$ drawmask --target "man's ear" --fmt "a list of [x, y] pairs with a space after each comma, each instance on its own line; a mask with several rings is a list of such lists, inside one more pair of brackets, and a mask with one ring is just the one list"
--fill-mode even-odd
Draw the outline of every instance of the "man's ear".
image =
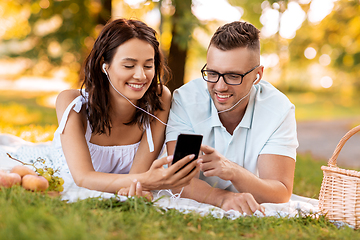
[[256, 78], [253, 83], [254, 85], [259, 83], [262, 78], [263, 74], [264, 67], [261, 65], [259, 66], [260, 68], [257, 73], [256, 76]]

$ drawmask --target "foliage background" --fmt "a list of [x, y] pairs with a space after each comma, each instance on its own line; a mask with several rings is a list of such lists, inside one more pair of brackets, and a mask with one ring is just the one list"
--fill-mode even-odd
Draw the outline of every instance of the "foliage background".
[[[239, 12], [240, 20], [249, 21], [265, 32], [266, 25], [271, 21], [278, 21], [278, 30], [269, 35], [262, 35], [262, 48], [263, 64], [267, 61], [265, 78], [284, 91], [339, 91], [352, 96], [358, 92], [360, 87], [360, 7], [359, 0], [284, 0], [279, 1], [269, 0], [225, 0], [209, 1], [205, 4], [197, 0], [73, 0], [3, 0], [0, 4], [0, 19], [2, 27], [0, 29], [0, 61], [10, 62], [17, 66], [17, 71], [0, 71], [0, 78], [13, 80], [22, 75], [44, 76], [63, 79], [73, 87], [77, 87], [78, 80], [81, 75], [81, 66], [85, 57], [89, 52], [95, 39], [105, 23], [111, 18], [127, 17], [143, 20], [156, 29], [164, 52], [168, 59], [169, 65], [173, 72], [173, 79], [168, 86], [173, 89], [199, 75], [199, 70], [205, 62], [207, 45], [210, 37], [217, 27], [228, 21], [214, 18], [200, 19], [193, 14], [197, 7], [211, 3], [222, 11], [223, 4], [232, 4]], [[293, 8], [299, 8], [303, 13], [300, 26], [293, 26], [296, 35], [285, 38], [281, 33], [281, 28], [287, 24], [283, 20]], [[318, 22], [310, 21], [311, 10], [320, 4], [332, 7], [332, 11]], [[326, 75], [334, 81], [332, 87], [324, 89], [320, 87], [319, 80]], [[310, 59], [305, 57], [304, 52], [309, 47], [316, 51], [316, 55]], [[324, 64], [323, 57], [330, 58], [330, 62]], [[266, 18], [268, 12], [276, 13], [270, 18]]]

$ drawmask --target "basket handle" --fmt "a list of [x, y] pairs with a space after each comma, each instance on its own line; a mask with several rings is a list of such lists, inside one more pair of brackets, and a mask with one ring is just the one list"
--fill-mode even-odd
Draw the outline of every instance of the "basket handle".
[[331, 158], [329, 159], [328, 164], [329, 167], [333, 167], [337, 165], [336, 164], [337, 158], [340, 153], [340, 152], [347, 140], [355, 134], [360, 131], [360, 125], [358, 125], [346, 133], [341, 139], [335, 149], [333, 154]]

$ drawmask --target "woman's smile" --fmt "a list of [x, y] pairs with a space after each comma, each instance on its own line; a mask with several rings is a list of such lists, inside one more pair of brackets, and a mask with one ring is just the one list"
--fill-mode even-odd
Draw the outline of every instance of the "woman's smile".
[[141, 91], [144, 87], [146, 84], [146, 83], [141, 84], [137, 83], [127, 83], [128, 86], [133, 90], [137, 91]]

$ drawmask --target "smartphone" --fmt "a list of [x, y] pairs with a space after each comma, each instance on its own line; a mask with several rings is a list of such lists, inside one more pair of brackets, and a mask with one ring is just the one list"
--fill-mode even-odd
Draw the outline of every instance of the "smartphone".
[[[191, 154], [192, 154], [196, 155], [192, 161], [197, 159], [199, 154], [203, 136], [199, 134], [179, 134], [177, 140], [175, 147], [174, 155], [172, 163], [173, 164], [180, 160], [181, 159]], [[181, 169], [185, 167], [185, 166], [191, 162], [189, 162], [181, 168]]]

